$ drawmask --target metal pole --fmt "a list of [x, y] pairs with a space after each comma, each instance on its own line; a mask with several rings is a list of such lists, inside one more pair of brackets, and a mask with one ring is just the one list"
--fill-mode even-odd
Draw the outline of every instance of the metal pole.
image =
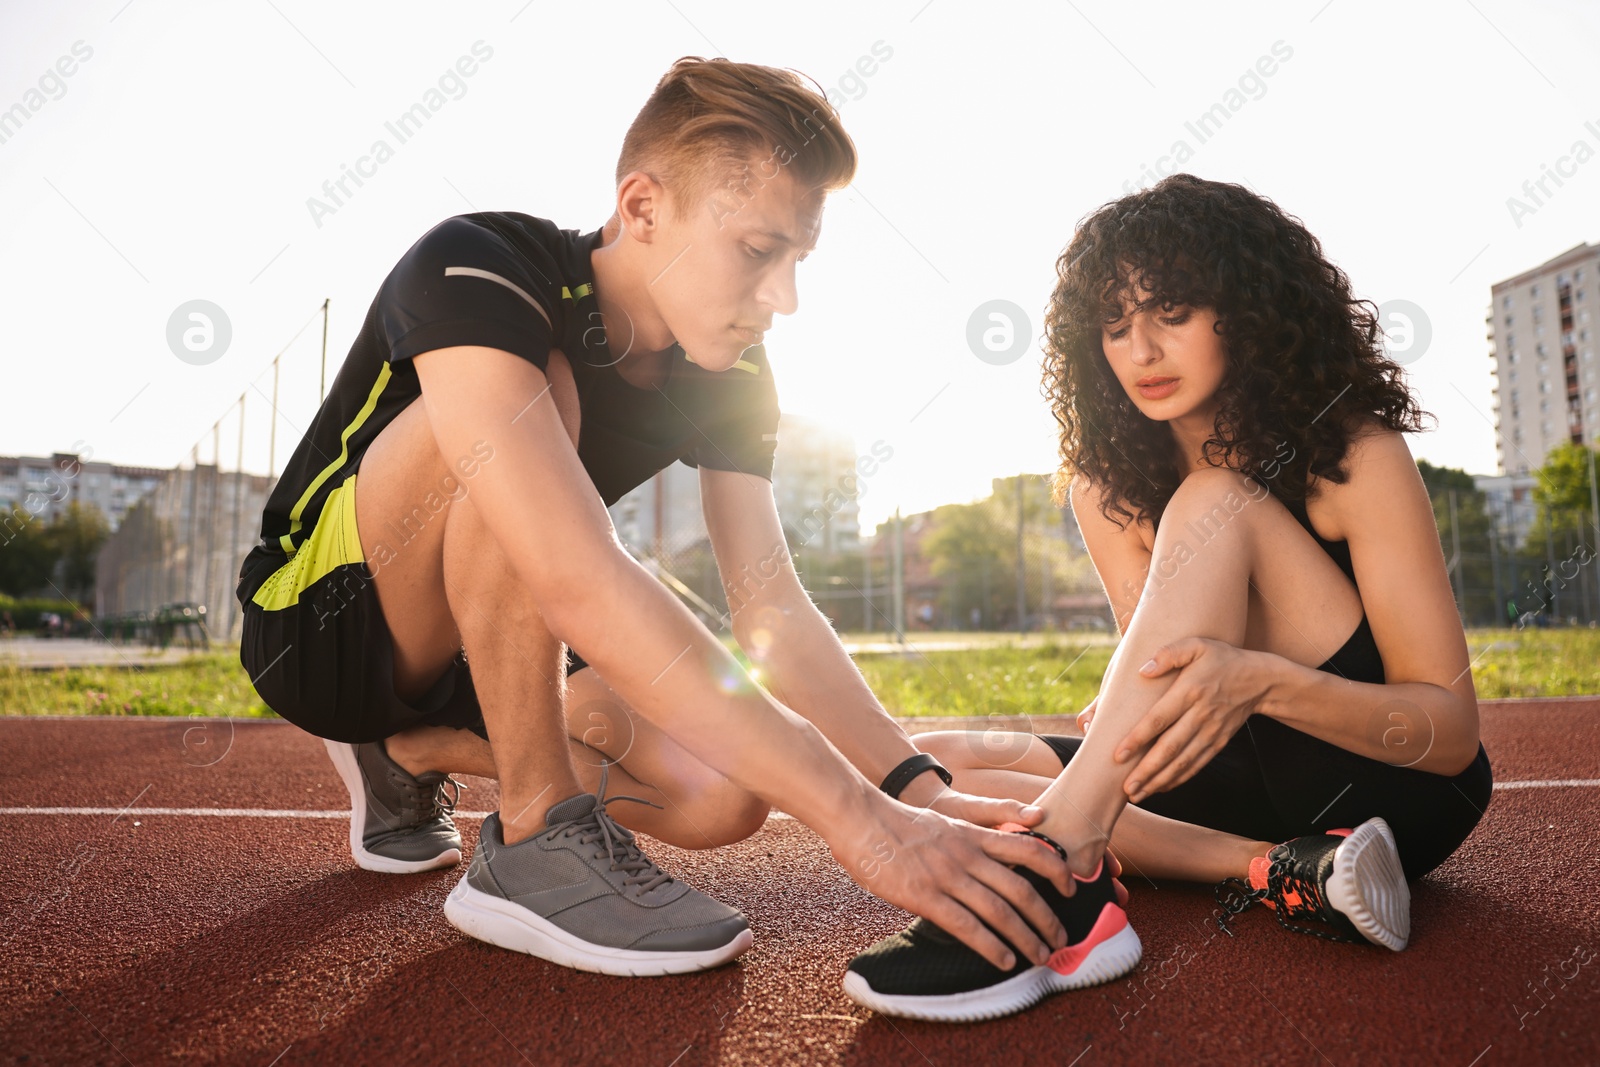
[[1491, 564], [1494, 609], [1492, 619], [1495, 625], [1500, 625], [1503, 608], [1503, 601], [1501, 595], [1501, 581], [1498, 554], [1498, 538], [1497, 533], [1498, 517], [1491, 501], [1488, 511], [1489, 524], [1488, 533]]
[[[1596, 544], [1600, 546], [1600, 493], [1596, 487], [1596, 472], [1595, 449], [1586, 447], [1588, 455], [1589, 479], [1591, 498], [1591, 518], [1593, 522], [1596, 536]], [[1590, 569], [1596, 573], [1596, 588], [1597, 600], [1600, 600], [1600, 564]]]
[[[1578, 576], [1577, 587], [1581, 596], [1582, 616], [1586, 622], [1591, 618], [1591, 607], [1589, 583], [1579, 571]], [[1571, 548], [1573, 533], [1577, 533], [1581, 545], [1582, 538], [1581, 524], [1583, 517], [1581, 512], [1574, 512], [1574, 530], [1568, 532], [1568, 560], [1574, 560], [1574, 554]]]
[[[234, 484], [235, 488], [232, 529], [228, 557], [235, 564], [239, 563], [240, 524], [243, 490], [243, 473], [242, 469], [245, 441], [245, 409], [246, 395], [242, 393], [239, 402], [239, 425], [238, 446]], [[238, 604], [236, 596], [230, 595], [225, 598], [228, 606], [228, 621], [226, 629], [221, 638], [226, 641], [232, 640], [233, 626], [237, 620]]]
[[1451, 572], [1458, 604], [1458, 610], [1464, 629], [1466, 624], [1465, 597], [1464, 581], [1462, 575], [1460, 544], [1457, 507], [1457, 491], [1452, 487], [1449, 491], [1449, 501], [1453, 555], [1451, 563]]
[[194, 561], [195, 526], [197, 519], [198, 447], [197, 441], [191, 452], [191, 464], [188, 509], [188, 527], [185, 539], [185, 588], [184, 597], [186, 602], [195, 602], [193, 581]]
[[275, 477], [275, 444], [279, 389], [279, 367], [281, 356], [275, 358], [272, 364], [273, 374], [273, 389], [271, 401], [272, 410], [269, 414], [269, 465], [267, 474], [269, 478]]
[[[1043, 526], [1042, 597], [1041, 612], [1045, 625], [1053, 628], [1054, 624], [1052, 579], [1052, 548], [1053, 538], [1052, 529], [1053, 523], [1047, 518]], [[1050, 490], [1048, 476], [1046, 476], [1044, 491], [1048, 500]], [[1046, 516], [1054, 503], [1048, 503]]]
[[864, 567], [863, 618], [863, 633], [869, 633], [874, 629], [872, 600], [873, 594], [873, 565], [872, 556], [878, 538], [874, 537], [874, 544], [863, 553]]
[[327, 341], [329, 322], [329, 308], [332, 298], [325, 298], [323, 306], [323, 326], [321, 364], [321, 376], [319, 386], [319, 405], [325, 398], [326, 392], [325, 388]]
[[1016, 480], [1017, 490], [1016, 494], [1017, 506], [1016, 570], [1017, 588], [1017, 630], [1019, 634], [1026, 632], [1026, 599], [1025, 576], [1024, 535], [1025, 507], [1024, 502], [1024, 478], [1020, 473]]
[[895, 513], [895, 521], [893, 551], [893, 606], [892, 613], [895, 638], [898, 643], [904, 643], [904, 570], [903, 521], [899, 508]]
[[211, 486], [208, 499], [209, 520], [206, 524], [207, 538], [204, 596], [202, 603], [206, 605], [208, 615], [215, 606], [213, 595], [214, 590], [213, 573], [215, 554], [215, 539], [218, 516], [218, 507], [220, 468], [220, 419], [213, 425], [213, 471], [210, 480]]
[[1553, 555], [1553, 509], [1545, 507], [1545, 520], [1547, 551], [1547, 565], [1545, 585], [1551, 596], [1553, 614], [1556, 620], [1561, 617], [1560, 595], [1559, 586], [1556, 581], [1555, 563]]

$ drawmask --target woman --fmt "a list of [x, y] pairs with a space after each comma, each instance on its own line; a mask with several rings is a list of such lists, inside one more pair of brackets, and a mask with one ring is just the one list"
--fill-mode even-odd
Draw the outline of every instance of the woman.
[[[1301, 222], [1245, 188], [1179, 174], [1095, 211], [1062, 254], [1047, 320], [1045, 384], [1061, 429], [1058, 494], [1066, 490], [1122, 636], [1096, 697], [1079, 717], [1086, 736], [1019, 736], [1007, 746], [961, 731], [921, 735], [917, 744], [953, 772], [957, 789], [1038, 803], [1048, 814], [1034, 829], [1064, 850], [1076, 875], [1096, 871], [1108, 843], [1136, 875], [1218, 883], [1219, 924], [1259, 900], [1288, 928], [1402, 950], [1409, 939], [1409, 881], [1435, 868], [1457, 848], [1483, 815], [1492, 785], [1465, 642], [1427, 493], [1401, 433], [1418, 431], [1421, 413], [1383, 350], [1376, 315]], [[845, 988], [868, 1007], [929, 1018], [977, 1018], [1019, 1009], [1052, 991], [1105, 981], [1137, 963], [1137, 939], [1108, 917], [1119, 904], [1082, 894], [1054, 900], [1069, 929], [1105, 925], [1105, 946], [1088, 932], [1074, 960], [1000, 973], [921, 920], [853, 960]]]

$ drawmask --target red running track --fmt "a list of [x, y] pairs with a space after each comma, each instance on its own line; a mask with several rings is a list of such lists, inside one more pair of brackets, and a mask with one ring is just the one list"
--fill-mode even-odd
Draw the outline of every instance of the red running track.
[[[1326, 1063], [1600, 1064], [1600, 847], [1600, 698], [1485, 703], [1482, 729], [1500, 783], [1569, 782], [1498, 789], [1483, 821], [1458, 854], [1414, 887], [1414, 942], [1403, 954], [1290, 934], [1262, 908], [1235, 919], [1236, 938], [1216, 934], [1209, 887], [1130, 879], [1130, 916], [1145, 945], [1145, 960], [1128, 980], [1052, 998], [1021, 1016], [963, 1027], [889, 1020], [856, 1007], [839, 989], [842, 969], [855, 950], [902, 926], [908, 917], [850, 884], [816, 835], [792, 820], [774, 820], [745, 843], [707, 853], [651, 848], [663, 865], [749, 915], [756, 946], [736, 964], [701, 975], [626, 980], [575, 972], [465, 938], [445, 922], [440, 906], [461, 870], [388, 877], [352, 865], [344, 817], [151, 814], [161, 808], [339, 812], [349, 801], [318, 740], [280, 722], [0, 718], [0, 836], [6, 859], [5, 921], [0, 924], [0, 1055], [17, 1064], [220, 1062], [260, 1065], [477, 1062], [671, 1065], [805, 1063], [890, 1064]], [[493, 808], [494, 783], [471, 779], [462, 809]], [[480, 820], [459, 820], [470, 848]]]

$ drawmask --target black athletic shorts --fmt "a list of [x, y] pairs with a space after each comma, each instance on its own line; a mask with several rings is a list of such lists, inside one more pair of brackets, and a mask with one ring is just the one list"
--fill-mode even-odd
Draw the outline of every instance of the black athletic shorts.
[[[319, 737], [350, 743], [374, 742], [422, 724], [469, 730], [488, 738], [464, 651], [459, 653], [427, 692], [412, 703], [401, 700], [393, 689], [393, 643], [356, 530], [354, 508], [356, 475], [352, 474], [328, 496], [314, 529], [295, 556], [278, 567], [247, 596], [253, 575], [245, 574], [238, 591], [244, 615], [240, 659], [264, 703], [283, 718]], [[580, 657], [569, 651], [567, 673], [585, 666]]]
[[[1352, 827], [1375, 816], [1384, 818], [1393, 830], [1406, 877], [1415, 880], [1435, 868], [1459, 847], [1482, 817], [1491, 799], [1493, 774], [1483, 745], [1466, 770], [1454, 776], [1438, 775], [1361, 756], [1262, 715], [1252, 716], [1216, 756], [1180, 786], [1145, 798], [1136, 806], [1172, 819], [1260, 841], [1280, 842], [1304, 835]], [[1343, 648], [1318, 669], [1362, 681], [1383, 682], [1380, 659], [1365, 619]], [[1066, 764], [1076, 752], [1082, 738], [1059, 735], [1040, 735]]]

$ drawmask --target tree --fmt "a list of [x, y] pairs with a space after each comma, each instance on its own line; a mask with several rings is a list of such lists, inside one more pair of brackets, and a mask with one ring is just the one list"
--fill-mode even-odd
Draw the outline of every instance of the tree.
[[30, 596], [47, 590], [56, 556], [54, 548], [49, 541], [44, 523], [21, 506], [0, 507], [0, 592], [16, 596]]
[[96, 557], [110, 533], [108, 521], [98, 507], [92, 504], [84, 505], [74, 499], [46, 528], [44, 534], [54, 560], [59, 561], [62, 573], [62, 591], [69, 598], [80, 601], [92, 599], [96, 575]]
[[1542, 506], [1557, 511], [1586, 511], [1591, 509], [1589, 466], [1592, 449], [1566, 441], [1555, 448], [1547, 455], [1545, 463], [1535, 473], [1537, 483], [1534, 489], [1534, 500]]

